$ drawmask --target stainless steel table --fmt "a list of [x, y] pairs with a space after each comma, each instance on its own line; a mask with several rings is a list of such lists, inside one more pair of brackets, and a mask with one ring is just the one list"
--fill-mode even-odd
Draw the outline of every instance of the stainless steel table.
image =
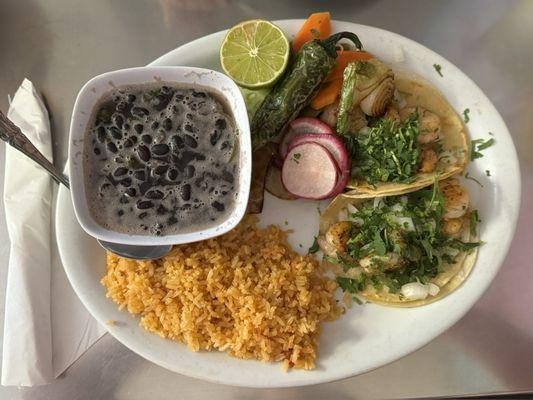
[[[533, 195], [533, 1], [408, 1], [360, 0], [323, 2], [316, 0], [247, 1], [243, 0], [117, 0], [113, 1], [29, 0], [1, 0], [0, 8], [0, 109], [7, 111], [7, 93], [13, 93], [24, 77], [30, 78], [45, 95], [53, 118], [56, 163], [63, 166], [66, 156], [67, 129], [73, 103], [79, 87], [91, 77], [104, 71], [146, 64], [165, 52], [199, 36], [226, 28], [241, 20], [255, 18], [279, 19], [304, 17], [313, 11], [329, 9], [334, 18], [371, 25], [394, 31], [427, 45], [453, 62], [475, 80], [500, 110], [512, 133], [520, 156], [523, 184], [523, 205], [516, 237], [506, 262], [491, 288], [468, 314], [454, 327], [421, 350], [392, 364], [358, 377], [313, 387], [278, 390], [254, 390], [215, 385], [171, 373], [141, 358], [107, 335], [78, 360], [61, 378], [47, 386], [23, 389], [0, 387], [0, 399], [208, 399], [275, 399], [286, 398], [325, 399], [394, 398], [461, 395], [481, 393], [533, 391], [533, 250], [533, 212], [529, 195]], [[0, 244], [0, 297], [3, 307], [8, 246], [3, 239]], [[0, 217], [0, 237], [6, 238], [4, 218]]]

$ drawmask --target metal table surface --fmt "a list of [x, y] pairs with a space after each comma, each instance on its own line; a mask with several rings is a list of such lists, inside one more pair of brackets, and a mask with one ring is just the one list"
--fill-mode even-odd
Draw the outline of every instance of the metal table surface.
[[[376, 26], [407, 36], [437, 51], [471, 76], [492, 100], [507, 122], [516, 143], [521, 164], [523, 184], [522, 210], [516, 237], [504, 266], [487, 293], [458, 324], [419, 351], [378, 370], [343, 381], [311, 387], [277, 390], [244, 389], [207, 383], [175, 374], [144, 360], [107, 335], [98, 342], [57, 380], [46, 386], [25, 389], [0, 387], [0, 399], [207, 399], [289, 398], [324, 399], [394, 398], [463, 395], [480, 393], [533, 391], [533, 270], [532, 266], [533, 216], [529, 194], [533, 195], [533, 55], [530, 47], [533, 36], [533, 1], [408, 1], [360, 0], [322, 2], [318, 0], [265, 1], [239, 0], [119, 0], [112, 1], [28, 0], [1, 0], [0, 8], [0, 109], [7, 111], [7, 94], [14, 92], [24, 77], [30, 78], [46, 97], [53, 120], [55, 160], [61, 166], [65, 162], [68, 124], [74, 99], [80, 87], [92, 76], [110, 70], [146, 64], [167, 51], [195, 38], [229, 27], [241, 20], [255, 18], [278, 19], [305, 17], [315, 10], [330, 9], [334, 18]], [[3, 239], [0, 243], [0, 308], [3, 312], [8, 244]], [[3, 214], [0, 218], [0, 236], [7, 238]], [[4, 151], [0, 148], [0, 163], [3, 167]], [[3, 329], [3, 314], [0, 318], [0, 333]]]

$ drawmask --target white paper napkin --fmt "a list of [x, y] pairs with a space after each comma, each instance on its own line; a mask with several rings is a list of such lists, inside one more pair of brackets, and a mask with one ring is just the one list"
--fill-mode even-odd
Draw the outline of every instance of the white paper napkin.
[[[73, 291], [61, 266], [53, 233], [52, 217], [53, 181], [42, 168], [10, 146], [6, 146], [6, 159], [4, 189], [4, 202], [7, 227], [11, 244], [7, 278], [1, 385], [31, 386], [48, 383], [59, 375], [105, 333], [104, 329], [90, 316]], [[17, 91], [10, 105], [8, 116], [48, 159], [52, 161], [52, 145], [48, 113], [32, 83], [26, 78]]]

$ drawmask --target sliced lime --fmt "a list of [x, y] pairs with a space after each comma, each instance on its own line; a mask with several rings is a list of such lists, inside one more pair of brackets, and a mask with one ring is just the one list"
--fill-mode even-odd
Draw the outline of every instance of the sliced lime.
[[281, 30], [269, 21], [261, 20], [251, 20], [240, 23], [229, 30], [221, 46], [220, 53], [220, 59], [223, 70], [239, 85], [249, 88], [258, 88], [272, 86], [283, 73], [288, 63], [290, 51], [289, 42]]

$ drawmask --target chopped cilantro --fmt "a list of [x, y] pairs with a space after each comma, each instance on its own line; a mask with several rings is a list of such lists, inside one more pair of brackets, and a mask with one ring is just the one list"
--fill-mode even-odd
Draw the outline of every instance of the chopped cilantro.
[[419, 134], [418, 113], [414, 112], [403, 124], [397, 124], [386, 118], [377, 119], [367, 132], [361, 132], [356, 135], [344, 135], [343, 139], [353, 163], [352, 168], [358, 177], [365, 180], [371, 185], [381, 182], [394, 182], [409, 183], [415, 180], [414, 176], [419, 168], [421, 150], [417, 140]]
[[352, 299], [355, 303], [359, 305], [363, 305], [364, 304], [363, 301], [356, 296], [353, 296]]
[[491, 138], [487, 140], [480, 138], [471, 141], [471, 147], [472, 145], [471, 154], [471, 161], [475, 161], [473, 160], [483, 157], [483, 155], [481, 151], [486, 149], [494, 144], [495, 142], [494, 138]]
[[316, 235], [315, 237], [312, 245], [309, 249], [309, 253], [313, 254], [319, 251], [319, 247]]
[[479, 221], [478, 212], [477, 210], [472, 210], [470, 216], [470, 234], [474, 236], [475, 235], [477, 235], [477, 225]]
[[303, 248], [303, 246], [300, 242], [299, 247], [302, 248]]
[[479, 150], [483, 150], [486, 149], [494, 144], [495, 142], [494, 138], [490, 138], [490, 139], [484, 142], [480, 142], [482, 143], [477, 146], [478, 151]]
[[301, 157], [301, 153], [294, 153], [291, 159], [293, 161], [297, 163], [299, 163], [299, 161]]
[[467, 123], [471, 120], [470, 119], [469, 114], [470, 110], [471, 109], [467, 108], [463, 111], [463, 118], [466, 124]]
[[313, 28], [311, 28], [310, 31], [314, 39], [318, 39], [320, 36], [320, 32], [317, 30]]
[[491, 175], [491, 174], [490, 170], [485, 170], [486, 176], [490, 177]]
[[325, 254], [324, 256], [324, 260], [329, 263], [332, 264], [337, 264], [339, 263], [339, 259], [334, 257], [328, 256], [330, 255]]
[[453, 239], [451, 240], [450, 241], [450, 246], [459, 250], [469, 252], [475, 248], [478, 247], [484, 243], [482, 242], [463, 242], [457, 239]]
[[339, 286], [343, 291], [351, 293], [355, 293], [364, 289], [366, 279], [365, 275], [361, 274], [357, 279], [348, 278], [344, 277], [337, 277], [336, 280]]
[[[469, 251], [481, 243], [465, 243], [458, 239], [447, 236], [442, 230], [445, 200], [436, 183], [432, 188], [426, 188], [406, 195], [385, 197], [379, 207], [374, 207], [373, 201], [363, 203], [352, 216], [361, 220], [361, 224], [352, 224], [344, 253], [336, 257], [324, 256], [328, 262], [341, 266], [344, 272], [355, 268], [363, 272], [356, 278], [337, 277], [337, 282], [343, 290], [354, 294], [362, 290], [369, 284], [378, 290], [382, 287], [387, 287], [391, 293], [397, 293], [404, 284], [411, 282], [427, 283], [441, 271], [444, 263], [453, 263], [456, 258], [456, 250]], [[479, 222], [476, 211], [473, 211], [475, 222]], [[407, 226], [403, 221], [407, 219], [411, 222]], [[360, 261], [365, 260], [364, 264]]]
[[441, 65], [437, 64], [433, 64], [433, 66], [436, 72], [442, 77], [443, 77], [443, 75], [441, 71], [442, 68]]
[[374, 247], [375, 253], [379, 256], [384, 256], [386, 253], [386, 247], [385, 243], [381, 237], [380, 232], [376, 231], [374, 235], [373, 245]]
[[464, 179], [468, 179], [473, 181], [477, 183], [479, 186], [484, 187], [484, 185], [477, 179], [473, 177], [468, 173], [470, 172], [467, 172], [464, 177], [466, 178]]
[[287, 220], [285, 220], [284, 223], [286, 225], [288, 225], [289, 224]]

